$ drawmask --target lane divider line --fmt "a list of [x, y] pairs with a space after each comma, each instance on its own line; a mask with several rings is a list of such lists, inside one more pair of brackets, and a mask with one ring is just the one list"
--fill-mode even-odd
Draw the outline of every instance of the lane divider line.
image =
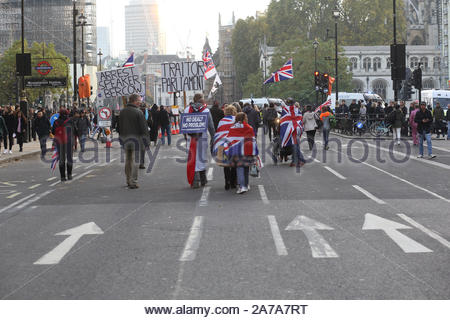
[[324, 168], [333, 174], [337, 177], [342, 180], [345, 180], [348, 179], [333, 169], [327, 166], [324, 166]]
[[207, 175], [207, 179], [208, 181], [212, 181], [213, 179], [213, 174], [214, 168], [212, 167], [210, 168], [209, 169]]
[[274, 241], [277, 253], [280, 256], [287, 256], [288, 254], [287, 250], [285, 245], [275, 216], [268, 216], [270, 227]]
[[379, 204], [386, 204], [386, 202], [378, 198], [372, 194], [368, 191], [357, 185], [353, 185], [354, 188], [362, 193], [372, 200]]
[[269, 204], [270, 202], [267, 196], [267, 194], [263, 185], [258, 185], [259, 190], [261, 198], [264, 204]]
[[211, 187], [209, 185], [208, 187], [204, 187], [201, 199], [200, 200], [199, 205], [200, 207], [204, 207], [208, 206], [208, 198], [210, 191]]
[[50, 182], [57, 179], [57, 177], [53, 177], [46, 180], [46, 181]]
[[31, 186], [27, 189], [32, 190], [40, 186], [42, 184], [37, 184], [32, 186]]
[[12, 199], [16, 197], [21, 194], [23, 194], [21, 192], [17, 192], [17, 193], [12, 194], [9, 196], [5, 198]]
[[49, 190], [45, 192], [30, 199], [16, 207], [17, 210], [20, 210], [41, 199], [43, 198], [54, 191], [55, 190]]
[[34, 193], [24, 198], [20, 199], [13, 203], [1, 209], [0, 210], [0, 214], [12, 208], [26, 200], [35, 196], [36, 194]]
[[184, 262], [191, 261], [195, 260], [198, 248], [199, 248], [203, 230], [204, 216], [196, 216], [192, 225], [189, 236], [186, 242], [185, 247], [179, 261]]
[[413, 226], [426, 234], [430, 237], [441, 243], [443, 245], [449, 249], [450, 249], [450, 242], [431, 230], [420, 224], [411, 218], [403, 214], [397, 214], [397, 216], [398, 216]]

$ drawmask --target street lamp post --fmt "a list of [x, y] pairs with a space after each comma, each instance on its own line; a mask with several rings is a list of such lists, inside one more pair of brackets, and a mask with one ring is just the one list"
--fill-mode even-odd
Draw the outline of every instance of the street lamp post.
[[336, 77], [335, 81], [336, 95], [336, 100], [334, 101], [338, 102], [339, 100], [339, 77], [338, 64], [339, 60], [338, 51], [338, 20], [340, 16], [340, 12], [336, 2], [335, 10], [334, 8], [333, 12], [333, 16], [335, 20], [335, 73]]
[[78, 10], [76, 8], [76, 0], [73, 0], [73, 79], [74, 91], [73, 102], [77, 101], [78, 99], [78, 89], [77, 68], [77, 44], [76, 31], [77, 23], [76, 18], [78, 14]]
[[79, 16], [79, 19], [78, 26], [81, 26], [81, 58], [82, 76], [86, 75], [85, 74], [85, 61], [84, 42], [84, 28], [86, 25], [87, 24], [87, 20], [83, 13]]
[[[317, 51], [319, 44], [319, 43], [316, 38], [315, 41], [313, 43], [314, 52], [315, 62], [315, 72], [317, 72]], [[318, 105], [318, 94], [319, 94], [317, 89], [315, 86], [316, 96], [316, 108]]]

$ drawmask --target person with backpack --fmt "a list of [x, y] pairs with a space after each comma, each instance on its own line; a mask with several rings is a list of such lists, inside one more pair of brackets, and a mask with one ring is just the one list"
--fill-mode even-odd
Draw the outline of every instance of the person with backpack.
[[243, 112], [247, 114], [248, 120], [248, 124], [253, 128], [255, 135], [255, 137], [257, 137], [258, 131], [261, 121], [260, 113], [255, 108], [254, 104], [253, 103], [251, 104], [247, 103], [244, 105]]
[[[59, 160], [59, 168], [61, 181], [64, 182], [68, 180], [72, 180], [73, 160], [73, 137], [74, 127], [73, 120], [69, 117], [69, 113], [65, 107], [61, 107], [59, 113], [59, 117], [54, 123], [52, 129], [52, 133], [54, 136], [54, 141], [56, 150], [58, 154]], [[67, 179], [66, 176], [66, 168], [67, 170]]]
[[[188, 183], [190, 184], [191, 188], [196, 189], [207, 184], [206, 166], [207, 162], [207, 151], [210, 150], [208, 143], [208, 136], [206, 132], [204, 133], [195, 133], [189, 134], [187, 143], [188, 149], [187, 176]], [[207, 114], [207, 127], [212, 139], [215, 134], [215, 132], [213, 120], [209, 110], [205, 104], [203, 94], [199, 93], [194, 95], [194, 102], [187, 107], [184, 113], [189, 114], [196, 113]]]
[[303, 116], [304, 130], [306, 131], [309, 148], [310, 152], [312, 150], [315, 144], [315, 138], [316, 130], [318, 127], [317, 123], [319, 120], [319, 116], [312, 110], [312, 106], [308, 105], [306, 108], [306, 112]]
[[275, 107], [274, 103], [270, 103], [268, 107], [264, 110], [263, 115], [263, 119], [264, 123], [268, 130], [269, 134], [269, 140], [272, 141], [272, 135], [274, 136], [275, 135], [276, 127], [275, 121], [278, 117], [278, 113]]
[[401, 131], [405, 117], [405, 116], [400, 108], [401, 107], [397, 104], [396, 104], [393, 111], [389, 114], [389, 118], [392, 124], [393, 134], [393, 140], [395, 144], [395, 141], [397, 145], [400, 145], [401, 137]]

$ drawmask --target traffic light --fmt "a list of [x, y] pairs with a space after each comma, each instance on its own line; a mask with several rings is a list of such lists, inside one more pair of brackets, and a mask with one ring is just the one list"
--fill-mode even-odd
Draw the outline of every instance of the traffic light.
[[93, 94], [93, 86], [90, 86], [90, 96], [94, 95]]
[[320, 91], [321, 84], [321, 80], [320, 73], [319, 71], [315, 71], [314, 73], [315, 81], [315, 89], [316, 91]]
[[403, 85], [401, 89], [400, 93], [402, 100], [406, 101], [411, 100], [411, 95], [414, 93], [412, 88], [413, 82], [413, 74], [412, 74], [410, 69], [408, 68], [406, 68], [405, 73], [405, 80], [403, 81]]
[[421, 90], [422, 88], [422, 69], [419, 67], [418, 69], [414, 70], [412, 78], [412, 84], [417, 90]]
[[329, 91], [329, 75], [326, 73], [325, 72], [322, 76], [321, 81], [321, 92], [327, 94]]

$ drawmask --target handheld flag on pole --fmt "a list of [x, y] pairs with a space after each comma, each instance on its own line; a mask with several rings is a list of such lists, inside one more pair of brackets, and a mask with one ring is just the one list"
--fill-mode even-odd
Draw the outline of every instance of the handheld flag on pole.
[[221, 84], [222, 86], [222, 82], [218, 74], [216, 74], [216, 75], [213, 86], [212, 87], [209, 95], [208, 98], [211, 98], [213, 94], [215, 94], [218, 89]]
[[203, 53], [202, 59], [205, 65], [205, 72], [204, 76], [205, 80], [207, 80], [211, 78], [217, 74], [217, 70], [216, 70], [214, 62], [213, 62], [211, 53], [207, 50]]
[[327, 101], [318, 107], [316, 108], [314, 112], [317, 113], [321, 112], [323, 107], [326, 106], [326, 107], [330, 107], [331, 105], [331, 100], [327, 100]]
[[133, 67], [134, 65], [134, 51], [123, 65], [123, 67]]
[[264, 83], [264, 84], [278, 82], [285, 80], [294, 79], [293, 70], [292, 58], [288, 60], [288, 61], [284, 66], [272, 74], [270, 78], [267, 79]]

